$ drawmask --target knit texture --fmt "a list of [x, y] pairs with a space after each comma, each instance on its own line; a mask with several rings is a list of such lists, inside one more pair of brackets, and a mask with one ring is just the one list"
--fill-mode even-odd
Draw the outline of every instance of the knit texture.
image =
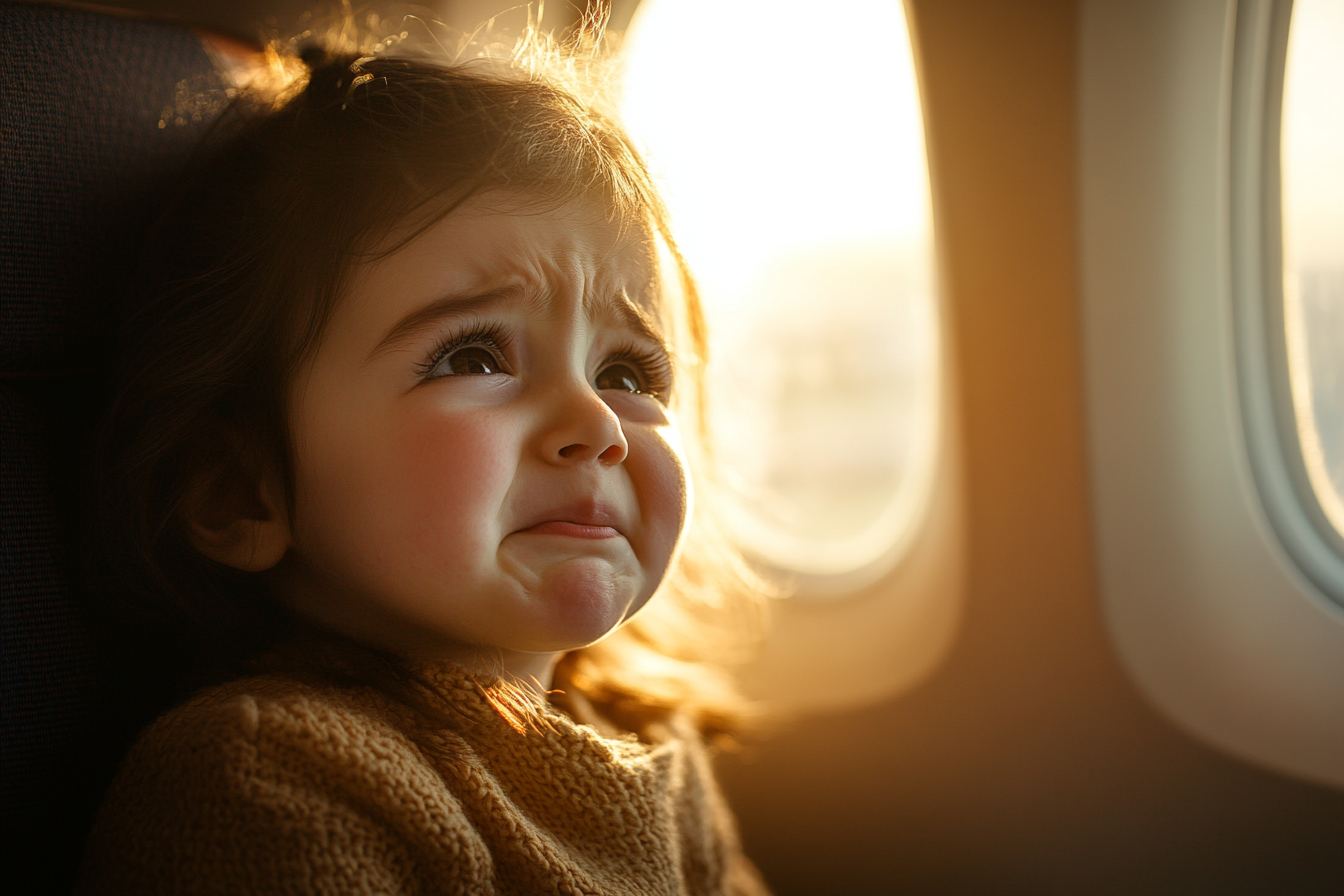
[[227, 894], [765, 894], [765, 886], [740, 849], [734, 821], [713, 780], [707, 753], [692, 726], [674, 718], [640, 740], [633, 735], [608, 737], [550, 705], [521, 733], [496, 711], [480, 685], [455, 666], [421, 668], [435, 707], [461, 721], [450, 730], [371, 688], [326, 686], [274, 674], [244, 679], [206, 690], [156, 721], [133, 747], [107, 797], [87, 846], [78, 893]]

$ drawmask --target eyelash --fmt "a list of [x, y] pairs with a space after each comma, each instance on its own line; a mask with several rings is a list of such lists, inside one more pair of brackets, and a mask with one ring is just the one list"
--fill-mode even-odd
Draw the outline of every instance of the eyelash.
[[[664, 402], [672, 389], [672, 366], [666, 352], [629, 342], [609, 355], [604, 362], [603, 368], [619, 362], [635, 366], [644, 383], [640, 393]], [[441, 341], [426, 360], [416, 366], [421, 380], [431, 380], [433, 372], [444, 359], [461, 348], [477, 345], [491, 349], [501, 362], [512, 339], [501, 324], [480, 324], [451, 335]]]
[[440, 342], [427, 360], [417, 365], [420, 378], [426, 380], [432, 378], [433, 372], [440, 362], [455, 351], [468, 346], [477, 345], [491, 349], [497, 356], [498, 360], [502, 361], [511, 339], [503, 326], [499, 324], [480, 324], [451, 335]]
[[633, 343], [621, 347], [606, 358], [603, 368], [619, 363], [624, 363], [634, 366], [645, 383], [639, 393], [665, 402], [672, 389], [672, 366], [670, 360], [664, 351], [653, 349]]

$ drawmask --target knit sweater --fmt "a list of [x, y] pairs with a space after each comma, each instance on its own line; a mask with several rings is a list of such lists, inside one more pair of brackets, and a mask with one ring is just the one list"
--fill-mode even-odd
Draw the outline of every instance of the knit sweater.
[[455, 666], [420, 669], [437, 707], [461, 720], [449, 728], [427, 723], [423, 714], [370, 688], [305, 683], [279, 674], [247, 678], [209, 689], [155, 721], [133, 747], [104, 803], [86, 848], [78, 893], [156, 894], [743, 894], [765, 894], [764, 884], [741, 852], [734, 822], [715, 784], [705, 750], [692, 726], [674, 718], [640, 740], [633, 735], [610, 737], [547, 704], [534, 724], [521, 730], [497, 710], [482, 687]]

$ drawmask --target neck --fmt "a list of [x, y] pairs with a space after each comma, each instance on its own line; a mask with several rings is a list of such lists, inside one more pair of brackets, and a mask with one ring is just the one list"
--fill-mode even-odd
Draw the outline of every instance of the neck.
[[413, 662], [430, 663], [453, 662], [476, 674], [503, 677], [542, 696], [551, 688], [554, 669], [564, 652], [531, 652], [485, 647], [451, 641], [403, 618], [380, 610], [366, 601], [333, 599], [332, 590], [309, 587], [297, 573], [295, 564], [292, 560], [269, 573], [272, 588], [302, 621], [341, 635], [356, 643], [398, 654]]
[[485, 676], [498, 676], [530, 691], [540, 698], [552, 687], [555, 668], [563, 654], [559, 652], [538, 653], [459, 647], [405, 651], [406, 658], [419, 662], [453, 662], [473, 673]]

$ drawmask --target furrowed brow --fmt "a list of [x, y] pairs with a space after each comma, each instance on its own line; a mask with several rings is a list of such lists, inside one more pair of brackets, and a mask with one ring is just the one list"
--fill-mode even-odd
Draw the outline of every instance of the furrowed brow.
[[370, 361], [416, 335], [428, 327], [442, 321], [470, 316], [490, 307], [516, 300], [521, 292], [517, 286], [509, 286], [478, 294], [453, 294], [438, 299], [404, 317], [393, 326], [370, 353], [366, 360]]
[[636, 304], [623, 293], [619, 293], [597, 300], [587, 307], [590, 318], [608, 318], [625, 328], [635, 332], [649, 341], [665, 349], [669, 346], [666, 339], [662, 334], [655, 318]]

